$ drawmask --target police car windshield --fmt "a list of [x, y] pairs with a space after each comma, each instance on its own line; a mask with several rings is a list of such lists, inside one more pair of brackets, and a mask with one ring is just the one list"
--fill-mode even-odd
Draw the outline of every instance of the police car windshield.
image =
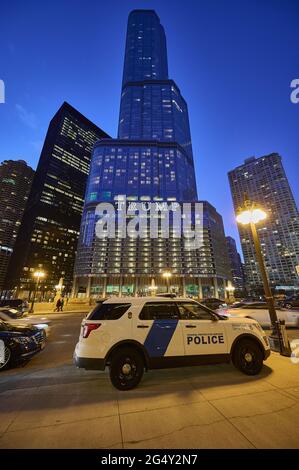
[[115, 320], [120, 318], [128, 309], [132, 305], [129, 303], [100, 303], [91, 311], [87, 318], [89, 320]]

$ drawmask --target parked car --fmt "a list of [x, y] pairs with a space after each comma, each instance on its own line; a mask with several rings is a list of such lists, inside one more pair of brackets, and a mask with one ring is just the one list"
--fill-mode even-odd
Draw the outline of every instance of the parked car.
[[288, 308], [286, 309], [299, 308], [299, 296], [293, 296], [286, 299], [286, 300], [282, 302], [283, 307]]
[[224, 300], [223, 300], [216, 298], [205, 298], [207, 299], [203, 299], [200, 303], [205, 306], [213, 310], [215, 310], [221, 307], [226, 307], [227, 305]]
[[33, 326], [22, 326], [12, 325], [6, 322], [0, 320], [0, 371], [26, 361], [39, 352], [45, 347], [45, 332]]
[[11, 324], [27, 326], [34, 326], [41, 330], [45, 330], [45, 333], [48, 335], [50, 327], [49, 326], [49, 321], [46, 316], [41, 318], [35, 315], [25, 315], [18, 311], [18, 310], [6, 308], [0, 308], [0, 320], [4, 321]]
[[21, 299], [1, 299], [0, 302], [0, 308], [3, 307], [11, 308], [15, 309], [24, 314], [24, 313], [28, 312], [29, 307], [28, 306], [28, 302]]
[[248, 375], [255, 375], [261, 372], [263, 364], [270, 354], [270, 348], [267, 336], [255, 320], [244, 318], [238, 319], [225, 317], [216, 313], [199, 303], [188, 298], [146, 297], [137, 298], [110, 298], [97, 305], [82, 322], [79, 340], [74, 351], [74, 361], [79, 368], [104, 370], [107, 365], [110, 370], [110, 378], [113, 385], [120, 390], [129, 390], [137, 386], [146, 370], [161, 368], [191, 366], [205, 364], [214, 364], [232, 361], [236, 368]]
[[[242, 304], [240, 307], [228, 308], [221, 308], [217, 310], [220, 314], [225, 315], [229, 317], [247, 318], [251, 318], [255, 320], [264, 328], [270, 328], [271, 326], [270, 316], [266, 302], [253, 302], [251, 303]], [[287, 327], [292, 327], [299, 328], [299, 313], [291, 312], [281, 308], [276, 308], [277, 316], [279, 320], [284, 320]]]

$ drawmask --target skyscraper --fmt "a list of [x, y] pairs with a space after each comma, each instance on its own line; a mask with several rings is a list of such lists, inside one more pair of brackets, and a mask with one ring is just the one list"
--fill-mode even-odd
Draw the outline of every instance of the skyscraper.
[[[299, 263], [299, 220], [297, 207], [283, 167], [280, 155], [274, 153], [258, 158], [253, 157], [245, 160], [243, 164], [228, 173], [235, 211], [242, 205], [245, 192], [255, 202], [263, 207], [267, 212], [268, 217], [257, 225], [264, 257], [270, 281], [273, 286], [279, 286], [290, 287], [299, 286], [299, 281], [296, 271], [296, 267]], [[245, 263], [247, 281], [252, 290], [262, 285], [250, 230], [244, 226], [238, 226]]]
[[243, 269], [240, 255], [237, 250], [236, 242], [234, 238], [230, 236], [226, 236], [226, 241], [230, 266], [232, 277], [232, 282], [234, 287], [239, 290], [243, 290], [245, 286], [245, 282]]
[[43, 288], [50, 293], [58, 283], [60, 278], [64, 279], [65, 292], [69, 292], [72, 283], [73, 269], [83, 207], [85, 188], [90, 166], [91, 150], [98, 139], [109, 136], [65, 101], [50, 123], [34, 178], [28, 202], [19, 234], [16, 241], [15, 248], [10, 264], [7, 279], [7, 286], [13, 288], [17, 286], [23, 291], [23, 295], [27, 296], [32, 289], [33, 279], [33, 272], [37, 269], [42, 269], [46, 274]]
[[6, 160], [0, 164], [0, 292], [4, 286], [4, 282], [9, 262], [20, 227], [24, 211], [28, 198], [34, 174], [33, 169], [22, 160]]
[[[200, 276], [209, 278], [210, 288], [223, 289], [225, 273], [217, 270], [210, 247], [210, 213], [214, 210], [223, 236], [222, 242], [225, 252], [225, 241], [221, 216], [208, 203], [203, 203], [207, 211], [205, 219], [206, 225], [205, 247], [195, 253], [186, 250], [182, 240], [173, 237], [153, 239], [149, 237], [139, 238], [122, 237], [100, 239], [95, 236], [97, 217], [95, 211], [97, 204], [105, 201], [112, 203], [125, 196], [127, 202], [197, 202], [197, 193], [187, 105], [176, 83], [168, 77], [167, 50], [164, 30], [156, 13], [152, 10], [134, 10], [129, 15], [128, 22], [118, 130], [118, 138], [109, 140], [103, 139], [95, 144], [86, 194], [75, 272], [74, 294], [91, 295], [110, 293], [129, 293], [145, 292], [150, 288], [163, 288], [162, 272], [166, 270], [171, 271], [173, 288], [184, 292], [197, 293], [201, 290]], [[213, 280], [219, 276], [219, 283]]]

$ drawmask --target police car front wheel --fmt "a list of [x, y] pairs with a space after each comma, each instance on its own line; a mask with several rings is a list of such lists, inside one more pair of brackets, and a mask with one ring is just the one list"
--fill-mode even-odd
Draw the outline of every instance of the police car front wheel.
[[128, 348], [122, 348], [114, 352], [114, 353], [111, 359], [110, 368], [110, 379], [115, 388], [123, 391], [132, 389], [138, 385], [143, 375], [144, 369], [144, 362], [142, 357], [140, 353], [133, 348], [126, 347]]
[[257, 343], [249, 339], [243, 339], [237, 344], [233, 353], [233, 362], [235, 367], [247, 375], [257, 375], [261, 370], [263, 366], [263, 354], [261, 349]]

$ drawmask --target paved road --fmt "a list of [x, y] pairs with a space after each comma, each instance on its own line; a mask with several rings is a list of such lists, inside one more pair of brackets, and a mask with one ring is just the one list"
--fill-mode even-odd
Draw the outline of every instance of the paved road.
[[[147, 374], [138, 388], [129, 392], [119, 392], [111, 386], [107, 372], [77, 370], [72, 363], [72, 354], [77, 340], [82, 313], [51, 316], [51, 330], [46, 349], [24, 367], [2, 372], [0, 376], [0, 448], [187, 448], [254, 448], [299, 447], [299, 364], [294, 364], [288, 359], [273, 353], [259, 377], [246, 377], [229, 365], [209, 366], [179, 369], [152, 371]], [[291, 330], [291, 338], [299, 338], [299, 331]]]

